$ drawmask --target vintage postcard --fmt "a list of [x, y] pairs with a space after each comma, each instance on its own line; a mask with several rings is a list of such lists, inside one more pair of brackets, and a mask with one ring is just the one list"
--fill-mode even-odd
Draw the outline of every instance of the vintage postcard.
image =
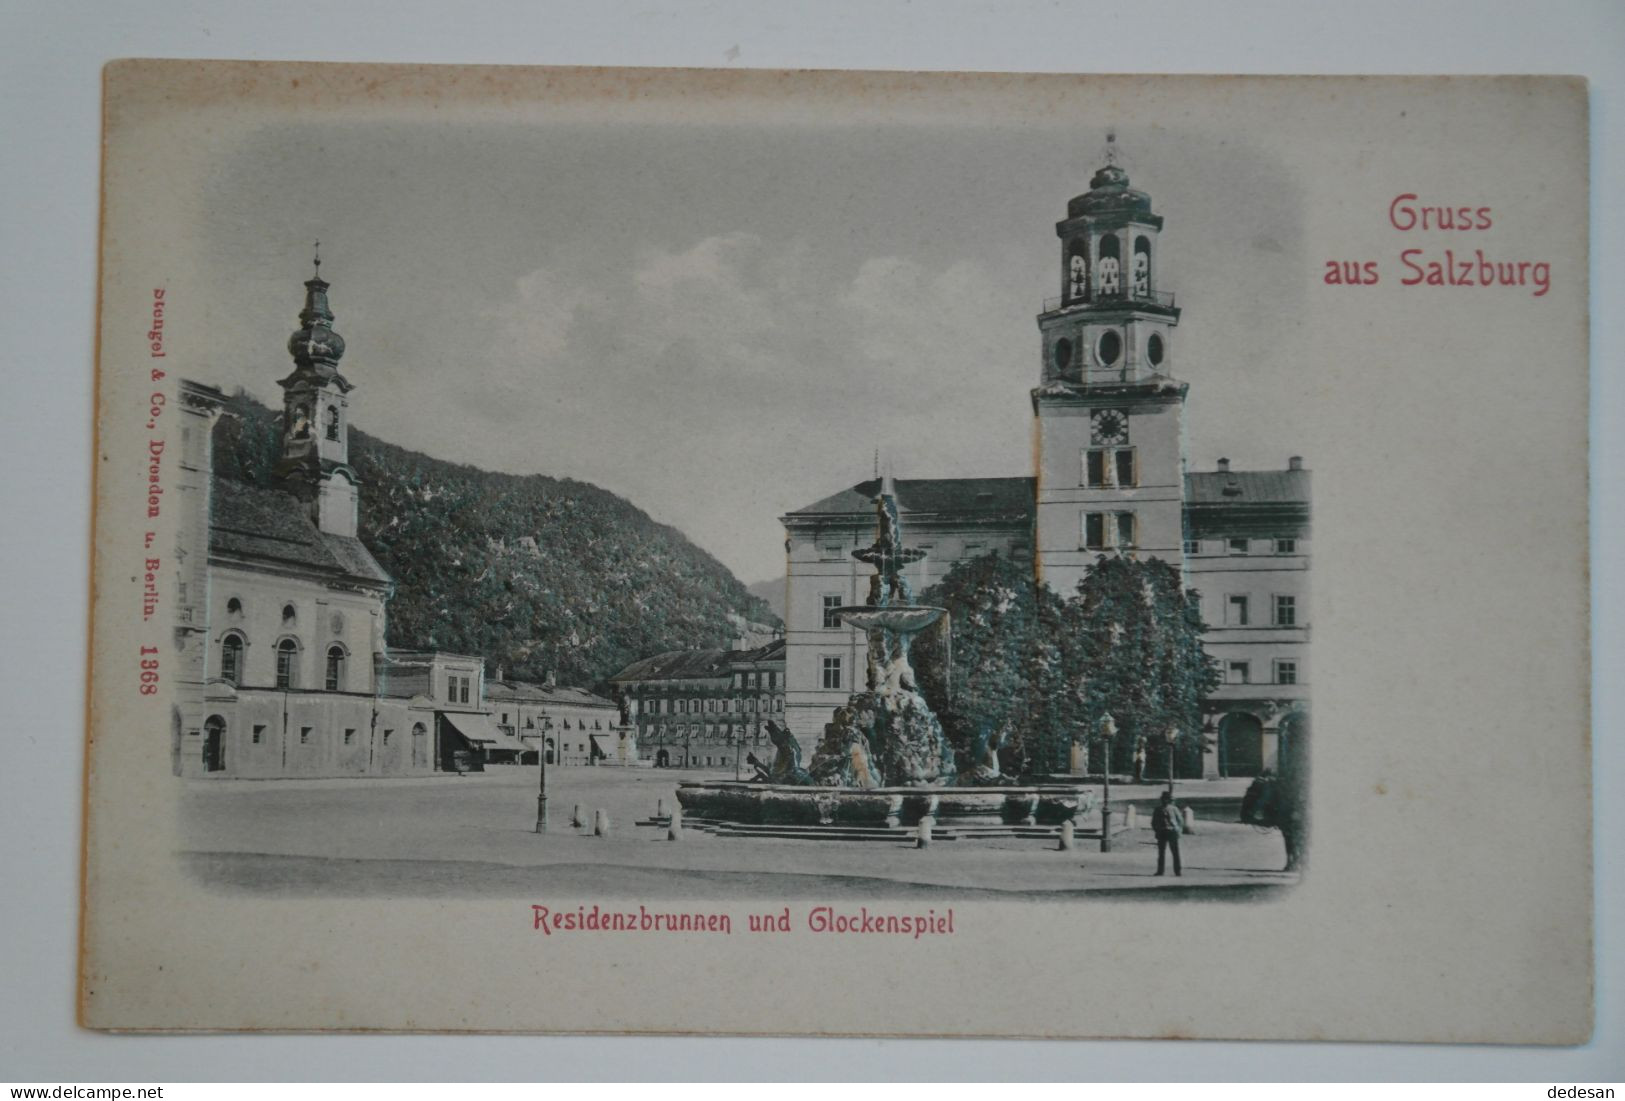
[[1588, 94], [1576, 78], [1264, 78], [471, 68], [127, 60], [106, 69], [93, 652], [80, 1017], [103, 1030], [408, 1030], [1380, 1040], [1576, 1044], [1591, 1035], [1593, 973], [1587, 554]]

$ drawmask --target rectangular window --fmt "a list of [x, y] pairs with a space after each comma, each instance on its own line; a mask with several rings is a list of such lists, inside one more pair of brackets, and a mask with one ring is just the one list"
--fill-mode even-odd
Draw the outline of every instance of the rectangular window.
[[1295, 597], [1288, 595], [1276, 595], [1274, 599], [1274, 607], [1275, 625], [1286, 627], [1295, 625], [1296, 619]]
[[820, 559], [827, 561], [840, 561], [842, 558], [842, 545], [838, 543], [824, 543], [820, 545]]
[[1232, 595], [1227, 598], [1226, 613], [1226, 626], [1247, 626], [1249, 621], [1249, 601], [1246, 595]]
[[1091, 550], [1104, 550], [1106, 546], [1105, 538], [1105, 514], [1101, 513], [1084, 513], [1083, 534], [1085, 548]]
[[1284, 555], [1292, 555], [1297, 553], [1296, 542], [1296, 538], [1279, 538], [1274, 541], [1275, 554]]
[[1230, 661], [1227, 666], [1226, 684], [1249, 684], [1249, 663], [1245, 661]]
[[1115, 453], [1115, 468], [1116, 484], [1120, 487], [1137, 487], [1137, 467], [1135, 450], [1131, 448], [1120, 448]]
[[353, 744], [356, 731], [355, 728], [345, 728], [343, 738], [343, 744], [348, 745]]
[[1115, 514], [1115, 532], [1116, 546], [1130, 548], [1137, 546], [1136, 518], [1134, 512], [1120, 512]]
[[1293, 660], [1278, 660], [1275, 664], [1275, 681], [1279, 684], [1297, 684], [1297, 662]]
[[385, 728], [382, 733], [382, 744], [387, 747], [390, 743], [392, 738], [393, 732], [393, 728]]
[[842, 658], [838, 656], [823, 656], [822, 661], [822, 688], [827, 689], [840, 689], [842, 685]]
[[783, 700], [780, 698], [774, 700], [774, 712], [782, 712], [783, 708]]
[[1188, 539], [1183, 541], [1183, 551], [1186, 556], [1194, 556], [1200, 554], [1200, 541]]
[[1249, 541], [1245, 538], [1233, 538], [1228, 540], [1228, 549], [1230, 554], [1239, 555], [1245, 555], [1249, 553]]
[[300, 728], [300, 744], [309, 744], [313, 728], [306, 726]]
[[464, 703], [468, 703], [470, 698], [471, 677], [464, 677], [462, 681], [460, 698], [459, 702]]
[[508, 724], [508, 713], [504, 712], [505, 713], [501, 713], [501, 722], [504, 726]]
[[1130, 447], [1120, 448], [1092, 448], [1084, 451], [1084, 483], [1089, 488], [1136, 487], [1138, 476], [1135, 448]]
[[836, 610], [844, 604], [842, 595], [826, 593], [821, 595], [822, 617], [822, 626], [826, 629], [833, 629], [841, 626]]
[[1102, 487], [1106, 485], [1106, 452], [1102, 449], [1090, 449], [1085, 452], [1085, 485], [1089, 487]]
[[261, 744], [263, 740], [264, 734], [266, 728], [264, 724], [253, 724], [251, 739], [253, 744]]

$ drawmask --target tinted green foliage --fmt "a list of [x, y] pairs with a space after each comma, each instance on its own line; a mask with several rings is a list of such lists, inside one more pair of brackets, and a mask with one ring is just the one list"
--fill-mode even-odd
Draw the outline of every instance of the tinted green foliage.
[[921, 595], [921, 602], [947, 607], [952, 622], [951, 662], [934, 633], [917, 643], [914, 662], [921, 687], [959, 753], [967, 755], [979, 731], [1006, 732], [1001, 771], [1015, 774], [1066, 770], [1073, 738], [1098, 731], [1102, 716], [1112, 714], [1119, 730], [1113, 744], [1113, 770], [1129, 768], [1136, 739], [1145, 736], [1153, 761], [1160, 755], [1166, 730], [1179, 730], [1182, 753], [1200, 753], [1200, 701], [1218, 682], [1217, 668], [1201, 647], [1203, 627], [1196, 598], [1182, 589], [1179, 570], [1158, 559], [1105, 558], [1088, 572], [1075, 594], [1066, 599], [1034, 583], [1030, 567], [991, 555], [957, 565], [941, 583]]
[[1039, 732], [1066, 723], [1077, 703], [1060, 683], [1065, 667], [1060, 631], [1061, 601], [1050, 589], [1035, 587], [1030, 568], [992, 554], [958, 564], [939, 584], [921, 594], [921, 603], [948, 608], [946, 629], [951, 636], [951, 662], [940, 629], [934, 629], [915, 646], [914, 663], [921, 690], [939, 718], [958, 755], [962, 771], [970, 766], [969, 754], [979, 732], [1005, 736], [999, 755], [1001, 771], [1012, 774], [1048, 769], [1035, 759], [1040, 753]]
[[[431, 458], [350, 430], [350, 458], [361, 482], [360, 535], [397, 586], [387, 612], [390, 645], [478, 654], [516, 679], [538, 679], [551, 670], [565, 683], [595, 685], [637, 658], [665, 650], [725, 646], [737, 629], [730, 616], [760, 623], [778, 622], [767, 604], [748, 593], [727, 568], [673, 528], [656, 523], [628, 501], [587, 483], [544, 476], [494, 473]], [[216, 475], [267, 486], [280, 449], [280, 415], [239, 391], [215, 428]]]
[[1203, 624], [1196, 595], [1183, 589], [1180, 570], [1160, 559], [1138, 560], [1108, 555], [1091, 566], [1066, 607], [1067, 634], [1078, 643], [1083, 671], [1083, 728], [1093, 734], [1106, 714], [1113, 716], [1118, 732], [1112, 748], [1112, 767], [1126, 767], [1137, 741], [1144, 739], [1156, 775], [1163, 774], [1166, 735], [1171, 730], [1177, 733], [1176, 748], [1183, 759], [1195, 754], [1199, 772], [1201, 699], [1220, 683], [1216, 664], [1202, 649]]

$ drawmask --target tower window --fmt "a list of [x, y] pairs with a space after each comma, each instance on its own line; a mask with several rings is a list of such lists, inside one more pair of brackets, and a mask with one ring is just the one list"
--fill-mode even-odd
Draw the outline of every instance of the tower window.
[[278, 644], [276, 662], [276, 688], [287, 689], [297, 687], [296, 660], [298, 647], [294, 640], [285, 639]]
[[1063, 338], [1056, 342], [1053, 353], [1053, 362], [1058, 371], [1065, 371], [1069, 368], [1072, 358], [1072, 345], [1070, 340]]
[[325, 685], [327, 691], [340, 691], [343, 685], [344, 663], [345, 655], [343, 649], [336, 645], [329, 648], [326, 657], [326, 674]]
[[1115, 236], [1107, 235], [1100, 239], [1097, 269], [1097, 289], [1103, 297], [1117, 296], [1121, 293], [1120, 248], [1118, 240]]
[[336, 406], [329, 406], [326, 411], [325, 420], [326, 436], [328, 440], [337, 441], [340, 437], [340, 417]]
[[1122, 337], [1114, 330], [1109, 330], [1101, 334], [1097, 342], [1096, 349], [1097, 357], [1101, 365], [1110, 367], [1117, 362], [1122, 352]]
[[221, 678], [234, 686], [238, 684], [241, 675], [242, 663], [243, 639], [239, 636], [234, 634], [226, 636], [222, 643]]
[[1088, 285], [1087, 264], [1087, 241], [1082, 239], [1071, 241], [1067, 275], [1067, 299], [1074, 300], [1086, 298]]
[[1150, 292], [1150, 242], [1145, 236], [1136, 236], [1132, 264], [1132, 293], [1137, 297], [1148, 297]]
[[1085, 513], [1083, 519], [1084, 549], [1099, 551], [1134, 548], [1137, 544], [1137, 525], [1135, 512], [1130, 511], [1108, 513], [1098, 512]]
[[1147, 346], [1147, 355], [1150, 363], [1154, 366], [1160, 366], [1165, 358], [1165, 344], [1161, 335], [1153, 333], [1148, 339]]

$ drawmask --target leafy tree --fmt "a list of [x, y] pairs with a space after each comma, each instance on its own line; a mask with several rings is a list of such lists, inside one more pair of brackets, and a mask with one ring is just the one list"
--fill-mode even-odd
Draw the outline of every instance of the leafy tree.
[[1109, 713], [1118, 728], [1112, 744], [1113, 766], [1130, 761], [1135, 745], [1143, 738], [1149, 757], [1166, 759], [1168, 730], [1177, 732], [1176, 750], [1186, 755], [1201, 753], [1200, 702], [1220, 682], [1216, 663], [1203, 650], [1201, 639], [1205, 630], [1195, 592], [1183, 590], [1180, 570], [1158, 558], [1140, 560], [1114, 555], [1096, 560], [1079, 584], [1076, 596], [1066, 603], [1067, 634], [1079, 648], [1083, 675], [1080, 692], [1082, 730], [1094, 733]]
[[921, 602], [947, 608], [944, 626], [922, 637], [914, 651], [914, 662], [922, 693], [939, 717], [964, 769], [969, 766], [973, 746], [981, 734], [1004, 737], [1000, 752], [1000, 771], [1016, 775], [1053, 766], [1039, 759], [1042, 749], [1040, 733], [1067, 721], [1075, 707], [1058, 688], [1066, 676], [1061, 600], [1049, 589], [1036, 586], [1030, 567], [991, 554], [957, 564], [941, 582], [920, 595]]

